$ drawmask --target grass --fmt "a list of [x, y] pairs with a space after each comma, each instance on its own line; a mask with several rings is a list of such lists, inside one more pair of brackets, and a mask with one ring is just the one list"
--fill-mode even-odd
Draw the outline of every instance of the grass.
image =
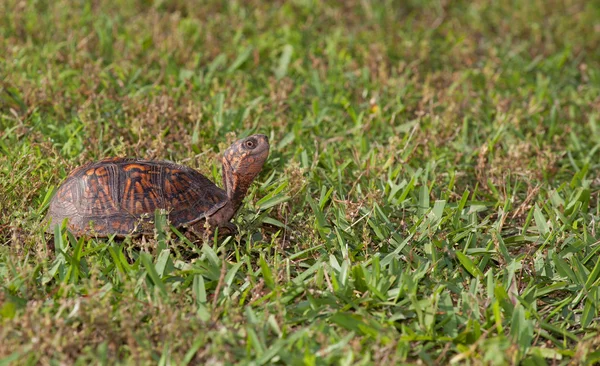
[[[596, 1], [359, 1], [329, 2], [302, 0], [272, 4], [266, 1], [25, 1], [0, 1], [0, 312], [0, 364], [232, 364], [488, 364], [559, 365], [600, 363], [600, 235], [599, 231], [600, 65], [600, 3]], [[169, 225], [158, 225], [155, 237], [121, 241], [44, 235], [43, 219], [52, 193], [73, 167], [106, 156], [134, 156], [175, 160], [192, 166], [220, 184], [219, 156], [232, 140], [257, 132], [270, 136], [272, 153], [235, 220], [241, 233], [223, 241], [192, 242]]]

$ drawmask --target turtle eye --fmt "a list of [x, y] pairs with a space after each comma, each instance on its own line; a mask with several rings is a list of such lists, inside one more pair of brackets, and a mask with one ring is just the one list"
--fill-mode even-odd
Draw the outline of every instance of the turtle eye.
[[249, 139], [244, 142], [244, 146], [248, 149], [252, 150], [253, 149], [257, 146], [256, 141], [253, 139]]

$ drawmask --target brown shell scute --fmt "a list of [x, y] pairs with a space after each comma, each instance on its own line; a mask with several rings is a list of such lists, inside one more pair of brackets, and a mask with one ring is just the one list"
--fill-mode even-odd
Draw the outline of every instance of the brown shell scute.
[[[60, 187], [50, 204], [49, 215], [52, 221], [51, 226], [61, 223], [64, 218], [69, 218], [69, 228], [76, 233], [84, 233], [93, 232], [99, 235], [106, 235], [114, 233], [123, 235], [145, 232], [150, 225], [144, 225], [154, 220], [154, 214], [157, 209], [163, 209], [167, 211], [171, 225], [180, 226], [200, 220], [225, 205], [227, 201], [227, 194], [208, 179], [193, 169], [165, 161], [152, 161], [133, 159], [111, 158], [83, 166], [73, 171]], [[91, 221], [93, 230], [88, 226]]]

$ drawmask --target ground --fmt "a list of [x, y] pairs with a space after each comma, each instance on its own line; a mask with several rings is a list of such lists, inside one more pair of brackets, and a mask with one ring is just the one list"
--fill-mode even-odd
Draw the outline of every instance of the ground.
[[[600, 3], [596, 0], [503, 1], [284, 1], [6, 0], [0, 2], [0, 351], [1, 364], [232, 364], [487, 364], [560, 365], [600, 363], [600, 235], [599, 176], [600, 138]], [[154, 236], [121, 240], [46, 235], [44, 218], [51, 195], [72, 168], [103, 157], [124, 156], [171, 160], [194, 167], [221, 186], [220, 156], [230, 142], [253, 133], [268, 134], [272, 146], [268, 162], [250, 190], [235, 220], [240, 233], [224, 240], [190, 238], [161, 222]]]

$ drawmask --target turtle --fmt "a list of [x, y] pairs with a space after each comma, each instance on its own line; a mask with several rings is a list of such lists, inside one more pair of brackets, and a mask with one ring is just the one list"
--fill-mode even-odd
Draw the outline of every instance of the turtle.
[[73, 170], [59, 187], [50, 202], [47, 219], [50, 223], [48, 231], [52, 233], [55, 225], [61, 225], [64, 219], [68, 219], [67, 228], [76, 236], [84, 235], [102, 237], [113, 236], [120, 237], [152, 234], [154, 229], [153, 219], [156, 210], [164, 210], [171, 224], [176, 228], [187, 227], [203, 232], [207, 222], [211, 232], [217, 228], [226, 229], [232, 233], [236, 233], [236, 226], [230, 221], [240, 207], [248, 189], [267, 159], [270, 147], [267, 135], [256, 134], [234, 142], [225, 152], [222, 159], [222, 176], [224, 189], [220, 188], [205, 176], [192, 168], [164, 160], [147, 160], [135, 158], [108, 158], [87, 164]]

